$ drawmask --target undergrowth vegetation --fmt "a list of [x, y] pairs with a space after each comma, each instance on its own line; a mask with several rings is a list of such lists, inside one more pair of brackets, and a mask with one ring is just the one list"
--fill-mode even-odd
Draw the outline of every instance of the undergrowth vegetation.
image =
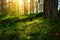
[[59, 30], [60, 26], [60, 19], [55, 19], [57, 20], [51, 19], [44, 19], [43, 14], [42, 12], [38, 14], [32, 14], [25, 16], [21, 15], [20, 17], [11, 17], [1, 18], [0, 21], [0, 40], [59, 40], [60, 38], [59, 39], [60, 35], [59, 37], [60, 33], [60, 28]]

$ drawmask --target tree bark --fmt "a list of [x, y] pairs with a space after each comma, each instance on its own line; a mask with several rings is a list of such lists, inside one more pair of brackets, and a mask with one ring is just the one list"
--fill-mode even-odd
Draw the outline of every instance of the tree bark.
[[44, 0], [44, 14], [46, 18], [57, 18], [57, 14], [58, 4], [58, 0]]
[[24, 15], [27, 15], [28, 11], [27, 0], [24, 0]]
[[6, 0], [1, 0], [1, 6], [2, 16], [5, 17], [7, 13], [7, 4]]
[[30, 13], [34, 13], [34, 0], [30, 0]]
[[36, 1], [36, 13], [38, 13], [38, 1]]

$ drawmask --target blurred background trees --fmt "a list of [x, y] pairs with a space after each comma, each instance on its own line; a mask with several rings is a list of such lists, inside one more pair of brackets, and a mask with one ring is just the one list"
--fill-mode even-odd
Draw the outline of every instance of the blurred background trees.
[[42, 1], [43, 2], [42, 0], [0, 0], [0, 12], [4, 13], [1, 15], [6, 15], [7, 13], [12, 16], [15, 15], [15, 16], [18, 15], [22, 14], [26, 15], [29, 14], [38, 13], [42, 11], [43, 10], [42, 6], [43, 8], [42, 4], [43, 5]]
[[[5, 18], [6, 15], [15, 16], [25, 15], [30, 14], [39, 13], [44, 11], [44, 14], [46, 18], [48, 15], [48, 18], [52, 18], [57, 17], [57, 13], [56, 12], [58, 8], [59, 10], [59, 3], [58, 5], [59, 0], [53, 1], [55, 0], [48, 0], [50, 1], [46, 0], [0, 0], [0, 12]], [[43, 6], [44, 6], [44, 7], [43, 8]]]

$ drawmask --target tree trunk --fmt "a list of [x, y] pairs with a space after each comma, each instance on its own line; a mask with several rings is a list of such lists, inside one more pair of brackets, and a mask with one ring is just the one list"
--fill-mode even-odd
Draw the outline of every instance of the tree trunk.
[[34, 0], [30, 0], [30, 13], [34, 13]]
[[38, 1], [36, 1], [36, 13], [38, 13]]
[[39, 6], [38, 10], [40, 13], [40, 0], [38, 0], [38, 8]]
[[27, 0], [24, 0], [24, 15], [27, 15], [28, 11]]
[[46, 18], [57, 18], [57, 14], [58, 4], [58, 0], [45, 0], [44, 3], [44, 14]]
[[1, 6], [2, 16], [5, 17], [7, 13], [7, 4], [6, 0], [1, 0]]

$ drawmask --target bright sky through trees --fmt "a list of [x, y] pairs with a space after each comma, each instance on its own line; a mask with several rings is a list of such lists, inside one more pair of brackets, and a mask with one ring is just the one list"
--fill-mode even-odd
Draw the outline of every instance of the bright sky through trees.
[[19, 5], [23, 5], [23, 0], [17, 0], [19, 1]]
[[[7, 0], [8, 3], [7, 4], [8, 4], [7, 6], [9, 6], [11, 9], [12, 7], [15, 8], [16, 11], [18, 11], [19, 10], [19, 13], [21, 11], [21, 12], [24, 12], [24, 5], [26, 5], [27, 4], [27, 9], [28, 9], [28, 11], [30, 13], [30, 11], [31, 9], [30, 9], [30, 6], [33, 6], [33, 5], [30, 5], [30, 2], [31, 0], [26, 0], [26, 3], [24, 4], [24, 2], [25, 0]], [[40, 3], [37, 3], [38, 2], [38, 0], [34, 0], [34, 12], [36, 12], [36, 7], [38, 9], [38, 12], [43, 11], [43, 2], [44, 0], [40, 0]], [[60, 9], [60, 5], [58, 5], [58, 9]], [[60, 4], [60, 3], [58, 2]], [[37, 5], [37, 4], [39, 4]], [[32, 3], [32, 2], [31, 3]], [[13, 6], [14, 6], [14, 7]], [[38, 8], [37, 7], [38, 7]]]
[[27, 0], [28, 3], [30, 3], [30, 0]]
[[[26, 6], [28, 10], [28, 13], [30, 13], [30, 7], [34, 5], [34, 12], [36, 12], [36, 8], [37, 6], [36, 5], [37, 5], [37, 2], [39, 2], [37, 0], [34, 0], [34, 4], [33, 4], [33, 2], [30, 2], [31, 0], [7, 0], [7, 6], [9, 6], [10, 7], [10, 9], [13, 9], [14, 8], [15, 9], [15, 11], [18, 11], [19, 10], [19, 11], [21, 13], [21, 12], [24, 12], [24, 5], [28, 5]], [[41, 6], [43, 5], [43, 2], [41, 6], [39, 6], [39, 8], [41, 7], [42, 8]], [[26, 3], [23, 2], [26, 1]], [[29, 4], [32, 3], [32, 5]], [[40, 10], [37, 8], [38, 10]], [[14, 7], [12, 8], [12, 7]], [[40, 2], [41, 3], [41, 2]], [[39, 3], [38, 3], [39, 4]]]
[[[16, 4], [19, 3], [19, 5], [23, 5], [23, 1], [25, 0], [14, 0], [12, 1]], [[27, 0], [28, 3], [30, 3], [30, 0]], [[7, 0], [7, 2], [11, 1], [13, 0]]]
[[[15, 1], [13, 2], [18, 1], [19, 5], [23, 5], [23, 0], [12, 0]], [[27, 0], [28, 3], [30, 3], [30, 0]]]

